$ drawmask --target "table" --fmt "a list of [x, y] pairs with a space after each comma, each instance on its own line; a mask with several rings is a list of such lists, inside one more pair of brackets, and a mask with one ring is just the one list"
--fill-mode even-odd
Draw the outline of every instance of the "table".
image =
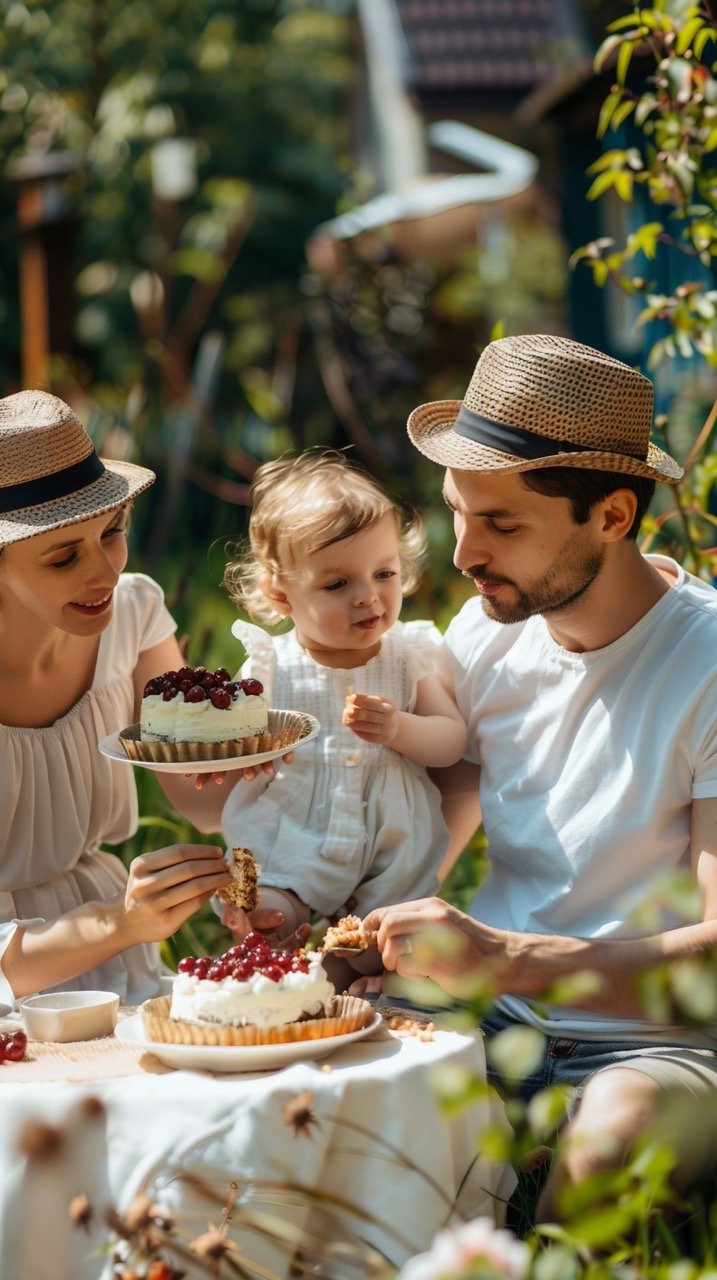
[[[0, 1274], [3, 1280], [102, 1280], [111, 1276], [110, 1262], [98, 1251], [108, 1234], [98, 1220], [85, 1232], [70, 1225], [67, 1208], [71, 1196], [84, 1190], [100, 1214], [110, 1204], [122, 1213], [142, 1187], [173, 1217], [186, 1241], [219, 1220], [231, 1178], [239, 1185], [232, 1226], [250, 1275], [288, 1278], [296, 1240], [271, 1239], [251, 1222], [258, 1212], [328, 1241], [353, 1238], [378, 1251], [393, 1265], [428, 1247], [436, 1230], [447, 1222], [487, 1214], [501, 1221], [501, 1208], [514, 1186], [513, 1172], [478, 1155], [478, 1142], [488, 1126], [505, 1126], [498, 1100], [487, 1098], [447, 1118], [438, 1110], [436, 1079], [484, 1073], [484, 1053], [480, 1034], [438, 1030], [428, 1039], [388, 1031], [384, 1025], [371, 1038], [345, 1046], [326, 1060], [297, 1063], [277, 1071], [227, 1075], [168, 1069], [140, 1047], [110, 1039], [73, 1046], [36, 1046], [35, 1062], [0, 1065]], [[30, 1121], [54, 1125], [60, 1148], [32, 1158], [17, 1151]], [[354, 1214], [333, 1216], [308, 1196], [311, 1189], [347, 1200], [357, 1208]], [[315, 1118], [305, 1129], [287, 1122], [286, 1108], [307, 1093], [302, 1102]], [[177, 1174], [191, 1169], [217, 1196], [213, 1205]], [[299, 1189], [278, 1197], [260, 1184], [268, 1179]]]

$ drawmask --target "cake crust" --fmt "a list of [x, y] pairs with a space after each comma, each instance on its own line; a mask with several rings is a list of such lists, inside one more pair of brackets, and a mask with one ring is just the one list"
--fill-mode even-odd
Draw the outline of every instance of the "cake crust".
[[205, 1023], [201, 1024], [172, 1019], [169, 1014], [171, 1000], [169, 996], [157, 997], [146, 1001], [140, 1009], [145, 1034], [148, 1040], [166, 1043], [191, 1045], [242, 1046], [281, 1044], [321, 1039], [347, 1034], [369, 1025], [375, 1017], [375, 1011], [371, 1003], [360, 998], [343, 995], [334, 997], [324, 1015], [274, 1027], [259, 1027], [255, 1025], [229, 1026]]

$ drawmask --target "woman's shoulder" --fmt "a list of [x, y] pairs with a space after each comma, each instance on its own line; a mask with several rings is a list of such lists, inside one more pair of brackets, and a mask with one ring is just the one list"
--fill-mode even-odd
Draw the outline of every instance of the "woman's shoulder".
[[120, 575], [116, 589], [116, 599], [124, 601], [139, 601], [164, 602], [164, 592], [161, 586], [150, 576], [141, 572], [125, 572]]

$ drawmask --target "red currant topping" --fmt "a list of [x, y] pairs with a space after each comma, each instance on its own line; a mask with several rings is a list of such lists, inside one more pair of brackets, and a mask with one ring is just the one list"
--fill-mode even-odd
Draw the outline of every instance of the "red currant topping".
[[217, 681], [224, 683], [231, 681], [231, 676], [228, 670], [223, 667], [215, 669], [214, 675]]
[[143, 692], [143, 696], [146, 697], [152, 696], [162, 692], [162, 683], [161, 679], [156, 677], [149, 680], [145, 686]]
[[188, 957], [183, 957], [179, 962], [178, 967], [178, 971], [182, 973], [193, 973], [197, 962], [194, 957]]
[[228, 709], [232, 702], [231, 695], [221, 688], [216, 688], [210, 689], [209, 696], [213, 706], [218, 709]]

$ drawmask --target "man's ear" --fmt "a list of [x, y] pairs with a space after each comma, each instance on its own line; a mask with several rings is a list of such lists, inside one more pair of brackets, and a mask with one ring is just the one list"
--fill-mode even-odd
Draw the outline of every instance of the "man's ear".
[[285, 617], [291, 616], [292, 612], [292, 607], [288, 598], [285, 593], [281, 590], [274, 579], [265, 578], [261, 578], [258, 585], [265, 596], [269, 601], [276, 612]]
[[637, 509], [637, 496], [632, 490], [625, 488], [619, 488], [606, 496], [601, 502], [602, 514], [602, 524], [601, 531], [604, 541], [615, 542], [627, 536], [633, 524]]

